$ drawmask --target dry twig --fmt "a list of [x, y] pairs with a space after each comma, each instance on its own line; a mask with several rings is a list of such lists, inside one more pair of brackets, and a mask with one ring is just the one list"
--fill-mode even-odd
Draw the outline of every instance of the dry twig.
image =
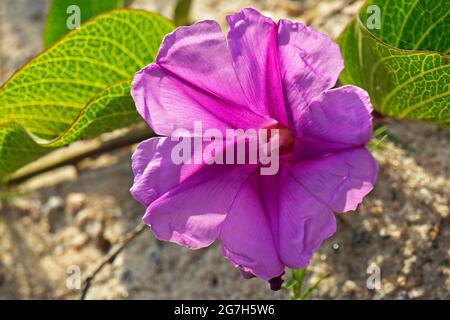
[[84, 285], [81, 293], [80, 300], [84, 300], [90, 287], [92, 282], [98, 273], [108, 264], [112, 263], [118, 254], [139, 235], [142, 231], [146, 229], [146, 224], [141, 223], [131, 231], [117, 244], [113, 247], [99, 264], [93, 271], [84, 281]]

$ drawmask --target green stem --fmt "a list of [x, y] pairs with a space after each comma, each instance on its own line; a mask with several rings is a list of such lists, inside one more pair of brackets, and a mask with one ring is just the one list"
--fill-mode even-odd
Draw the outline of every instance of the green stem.
[[288, 290], [293, 301], [294, 300], [303, 300], [307, 299], [310, 295], [319, 285], [322, 281], [330, 276], [330, 273], [327, 273], [321, 276], [313, 285], [309, 287], [303, 292], [303, 285], [305, 278], [306, 273], [306, 269], [296, 269], [292, 271], [292, 276], [284, 287], [284, 288]]
[[302, 292], [303, 282], [305, 277], [306, 269], [299, 269], [297, 270], [293, 270], [293, 275], [297, 283], [296, 284], [295, 288], [294, 297], [296, 298], [300, 296]]
[[312, 292], [316, 289], [323, 280], [327, 278], [332, 274], [328, 273], [325, 273], [311, 286], [303, 293], [301, 294], [300, 299], [300, 300], [304, 300], [308, 298]]

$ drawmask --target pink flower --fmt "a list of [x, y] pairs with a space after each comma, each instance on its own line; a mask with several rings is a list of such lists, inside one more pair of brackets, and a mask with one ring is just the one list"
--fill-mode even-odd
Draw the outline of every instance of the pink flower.
[[[132, 87], [132, 94], [138, 111], [156, 133], [165, 137], [152, 138], [140, 144], [132, 158], [135, 178], [131, 191], [134, 197], [147, 207], [144, 219], [158, 239], [174, 242], [192, 249], [206, 247], [219, 239], [224, 256], [247, 275], [254, 275], [277, 284], [285, 268], [303, 268], [307, 266], [314, 251], [337, 230], [334, 212], [352, 211], [372, 189], [376, 179], [377, 165], [365, 147], [372, 134], [372, 108], [366, 91], [351, 85], [332, 89], [344, 65], [339, 48], [330, 38], [300, 23], [283, 20], [276, 23], [252, 9], [245, 9], [226, 18], [230, 26], [226, 40], [216, 21], [202, 21], [188, 27], [181, 27], [165, 37], [156, 60], [136, 74]], [[174, 164], [170, 155], [175, 142], [168, 138], [174, 130], [181, 128], [193, 131], [193, 122], [202, 120], [203, 128], [216, 128], [224, 132], [228, 128], [280, 128], [282, 140], [279, 173], [271, 176], [260, 175], [257, 164], [232, 165]]]

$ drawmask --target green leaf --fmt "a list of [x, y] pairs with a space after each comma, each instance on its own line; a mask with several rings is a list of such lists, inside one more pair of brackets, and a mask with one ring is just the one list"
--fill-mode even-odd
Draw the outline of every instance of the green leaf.
[[44, 46], [47, 47], [67, 32], [70, 31], [79, 7], [80, 18], [79, 16], [80, 23], [82, 23], [95, 16], [109, 10], [121, 8], [125, 5], [125, 0], [53, 0], [50, 5], [44, 32]]
[[186, 25], [189, 23], [190, 17], [191, 4], [191, 0], [178, 0], [174, 11], [174, 19], [173, 17], [174, 23], [178, 26], [182, 25]]
[[[418, 0], [402, 1], [370, 0], [363, 6], [357, 18], [350, 23], [338, 39], [345, 62], [345, 68], [340, 78], [341, 82], [345, 84], [351, 83], [364, 88], [368, 91], [375, 109], [381, 113], [396, 118], [421, 119], [440, 124], [446, 125], [450, 124], [450, 67], [448, 54], [450, 50], [450, 38], [447, 33], [450, 28], [450, 1], [434, 0], [422, 1]], [[373, 16], [372, 5], [377, 5], [381, 13], [381, 25], [379, 29], [373, 28], [369, 31], [366, 24]]]
[[127, 126], [139, 120], [130, 93], [130, 83], [135, 72], [153, 61], [163, 37], [174, 28], [173, 24], [164, 18], [146, 11], [121, 9], [101, 15], [89, 21], [79, 29], [72, 31], [20, 69], [0, 89], [0, 179], [54, 149], [68, 144], [78, 139], [93, 137], [101, 133]]

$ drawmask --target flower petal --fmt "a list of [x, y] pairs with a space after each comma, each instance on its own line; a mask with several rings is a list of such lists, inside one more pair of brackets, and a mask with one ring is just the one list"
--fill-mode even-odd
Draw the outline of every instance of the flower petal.
[[280, 258], [287, 267], [296, 269], [300, 268], [304, 268], [308, 265], [313, 254], [321, 244], [323, 240], [334, 234], [336, 230], [336, 224], [335, 217], [328, 205], [319, 201], [300, 184], [299, 184], [288, 165], [283, 168], [282, 179], [283, 183], [279, 195], [278, 230], [278, 247]]
[[[204, 163], [195, 164], [193, 160], [191, 164], [175, 164], [171, 157], [171, 153], [174, 146], [180, 142], [172, 141], [166, 137], [154, 137], [140, 143], [137, 147], [132, 157], [132, 167], [135, 178], [133, 185], [130, 191], [134, 198], [143, 204], [147, 206], [159, 197], [185, 180], [201, 167]], [[194, 152], [192, 158], [196, 156], [197, 152], [201, 152], [201, 150], [195, 150], [193, 147]]]
[[300, 23], [290, 21], [282, 19], [278, 24], [278, 54], [285, 99], [291, 123], [293, 126], [299, 118], [300, 119], [304, 108], [317, 96], [326, 89], [330, 89], [334, 86], [343, 67], [343, 60], [338, 45], [327, 36], [316, 31]]
[[229, 102], [233, 105], [247, 106], [247, 104], [242, 90], [240, 86], [232, 63], [231, 56], [227, 47], [225, 36], [222, 31], [220, 26], [216, 21], [210, 20], [205, 20], [196, 23], [190, 26], [180, 27], [165, 37], [157, 56], [156, 61], [162, 68], [197, 87], [202, 89]]
[[225, 39], [217, 23], [213, 21], [203, 21], [188, 27], [182, 27], [167, 35], [163, 42], [155, 63], [149, 65], [138, 72], [135, 76], [132, 86], [132, 94], [138, 111], [155, 132], [162, 135], [169, 136], [175, 129], [182, 128], [192, 132], [194, 121], [202, 121], [203, 129], [214, 128], [221, 130], [228, 128], [256, 128], [274, 122], [266, 117], [256, 114], [247, 107], [244, 96], [236, 78], [229, 53], [226, 46]]
[[357, 87], [349, 85], [325, 91], [308, 105], [298, 122], [297, 133], [298, 135], [297, 148], [300, 152], [299, 156], [302, 158], [308, 158], [319, 157], [325, 154], [356, 147], [361, 147], [367, 144], [372, 135], [372, 106], [367, 92]]
[[376, 178], [378, 169], [375, 161], [369, 151], [364, 148], [357, 148], [326, 156], [319, 159], [302, 161], [298, 162], [291, 166], [292, 175], [297, 181], [301, 185], [312, 195], [319, 201], [328, 206], [335, 212], [344, 212], [356, 209], [358, 205], [363, 199], [373, 188]]
[[271, 19], [264, 16], [252, 8], [247, 8], [235, 14], [226, 17], [230, 27], [227, 38], [237, 76], [250, 106], [254, 110], [258, 113], [268, 115], [283, 124], [287, 125], [287, 117], [284, 102], [281, 80], [278, 63], [276, 40], [277, 34], [277, 26]]
[[257, 115], [244, 107], [231, 104], [173, 75], [156, 64], [151, 64], [136, 74], [133, 83], [132, 95], [139, 113], [154, 131], [161, 135], [170, 136], [176, 129], [185, 129], [194, 134], [194, 123], [200, 121], [204, 130], [214, 128], [224, 132], [228, 128], [257, 128], [268, 125], [274, 121]]
[[226, 216], [241, 185], [256, 168], [252, 165], [206, 165], [186, 180], [160, 197], [149, 206], [143, 219], [151, 228], [156, 237], [161, 240], [174, 242], [192, 249], [195, 249], [208, 246], [215, 240], [219, 233], [221, 225]]
[[283, 274], [284, 267], [278, 256], [267, 212], [265, 210], [264, 205], [260, 196], [257, 176], [259, 172], [256, 173], [243, 184], [236, 197], [230, 211], [222, 225], [219, 238], [224, 256], [240, 269], [255, 275], [265, 280], [269, 280]]

